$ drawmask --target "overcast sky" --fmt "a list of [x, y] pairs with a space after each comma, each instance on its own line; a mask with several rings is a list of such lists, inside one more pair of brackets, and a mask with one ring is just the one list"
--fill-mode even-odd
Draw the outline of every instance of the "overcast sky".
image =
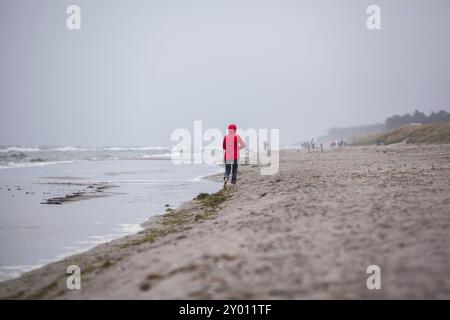
[[[0, 144], [53, 145], [170, 145], [170, 133], [177, 128], [192, 129], [194, 120], [203, 120], [205, 128], [214, 127], [224, 129], [230, 121], [243, 128], [279, 128], [282, 145], [324, 134], [331, 126], [347, 126], [380, 122], [392, 114], [411, 112], [416, 108], [426, 112], [441, 109], [450, 110], [450, 0], [372, 0], [311, 1], [293, 0], [204, 0], [147, 0], [143, 1], [81, 0], [0, 0]], [[366, 9], [371, 3], [381, 6], [382, 31], [369, 31], [366, 27]], [[66, 28], [66, 9], [72, 3], [81, 7], [81, 30], [71, 31]]]

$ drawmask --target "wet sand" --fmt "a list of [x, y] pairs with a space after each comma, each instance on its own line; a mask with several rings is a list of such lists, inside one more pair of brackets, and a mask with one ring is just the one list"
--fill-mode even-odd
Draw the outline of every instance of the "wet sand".
[[[0, 284], [0, 298], [21, 299], [31, 298], [84, 299], [132, 298], [137, 299], [245, 299], [349, 299], [390, 299], [399, 298], [450, 299], [450, 145], [432, 146], [393, 145], [380, 147], [352, 147], [323, 152], [281, 151], [280, 174], [262, 177], [257, 166], [241, 166], [238, 185], [221, 193], [214, 199], [194, 200], [175, 210], [150, 220], [140, 233], [122, 238], [25, 274], [19, 278]], [[82, 274], [82, 289], [70, 291], [66, 287], [66, 267], [73, 264], [80, 266]], [[369, 290], [366, 285], [368, 265], [378, 265], [381, 269], [381, 290]]]

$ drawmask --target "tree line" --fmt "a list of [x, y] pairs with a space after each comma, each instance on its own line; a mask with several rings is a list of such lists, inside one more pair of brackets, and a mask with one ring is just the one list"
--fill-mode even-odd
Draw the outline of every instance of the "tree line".
[[415, 110], [412, 114], [396, 115], [387, 118], [384, 123], [380, 123], [369, 125], [365, 125], [350, 127], [334, 127], [329, 129], [327, 134], [328, 135], [316, 138], [320, 142], [324, 142], [340, 140], [347, 140], [357, 136], [365, 136], [379, 133], [387, 131], [406, 125], [413, 123], [429, 124], [450, 122], [450, 113], [443, 110], [436, 112], [432, 112], [428, 115], [422, 112]]
[[394, 115], [390, 117], [385, 120], [385, 126], [386, 130], [390, 130], [406, 125], [413, 123], [429, 124], [450, 122], [450, 113], [446, 112], [447, 111], [442, 110], [436, 113], [434, 111], [427, 115], [424, 113], [416, 110], [411, 114], [408, 113], [401, 116], [399, 115]]

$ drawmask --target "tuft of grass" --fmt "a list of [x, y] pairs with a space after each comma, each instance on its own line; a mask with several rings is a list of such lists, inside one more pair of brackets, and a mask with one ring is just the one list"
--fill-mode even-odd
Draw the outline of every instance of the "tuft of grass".
[[226, 191], [222, 190], [212, 194], [208, 194], [202, 193], [198, 195], [196, 199], [203, 205], [203, 207], [209, 208], [215, 210], [219, 207], [220, 204], [224, 202], [228, 198], [229, 194]]
[[203, 211], [199, 213], [195, 210], [179, 209], [176, 210], [172, 209], [166, 209], [166, 214], [161, 217], [161, 220], [158, 226], [138, 232], [141, 236], [140, 238], [122, 246], [124, 248], [133, 245], [139, 245], [145, 243], [152, 243], [157, 239], [165, 236], [171, 233], [189, 229], [191, 223], [200, 222], [207, 219], [211, 219], [215, 214], [220, 204], [227, 200], [230, 194], [226, 191], [222, 190], [212, 194], [201, 193], [194, 198], [200, 205]]
[[210, 219], [214, 216], [218, 209], [221, 204], [229, 198], [229, 194], [226, 190], [222, 190], [212, 194], [203, 193], [199, 194], [196, 198], [200, 203], [204, 211], [195, 215], [195, 221], [200, 221]]
[[198, 196], [193, 199], [195, 200], [202, 200], [208, 198], [210, 195], [207, 193], [201, 192], [203, 193], [200, 193], [197, 195]]
[[112, 262], [108, 259], [106, 259], [101, 266], [102, 269], [105, 269], [111, 267], [114, 263]]

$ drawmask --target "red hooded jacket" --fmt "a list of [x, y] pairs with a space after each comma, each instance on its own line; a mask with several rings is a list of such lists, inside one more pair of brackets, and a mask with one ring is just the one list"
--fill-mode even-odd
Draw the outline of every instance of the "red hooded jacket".
[[228, 127], [228, 134], [224, 137], [223, 142], [223, 149], [225, 150], [224, 155], [224, 160], [235, 160], [239, 159], [239, 151], [247, 146], [240, 136], [236, 134], [237, 126], [231, 123]]

